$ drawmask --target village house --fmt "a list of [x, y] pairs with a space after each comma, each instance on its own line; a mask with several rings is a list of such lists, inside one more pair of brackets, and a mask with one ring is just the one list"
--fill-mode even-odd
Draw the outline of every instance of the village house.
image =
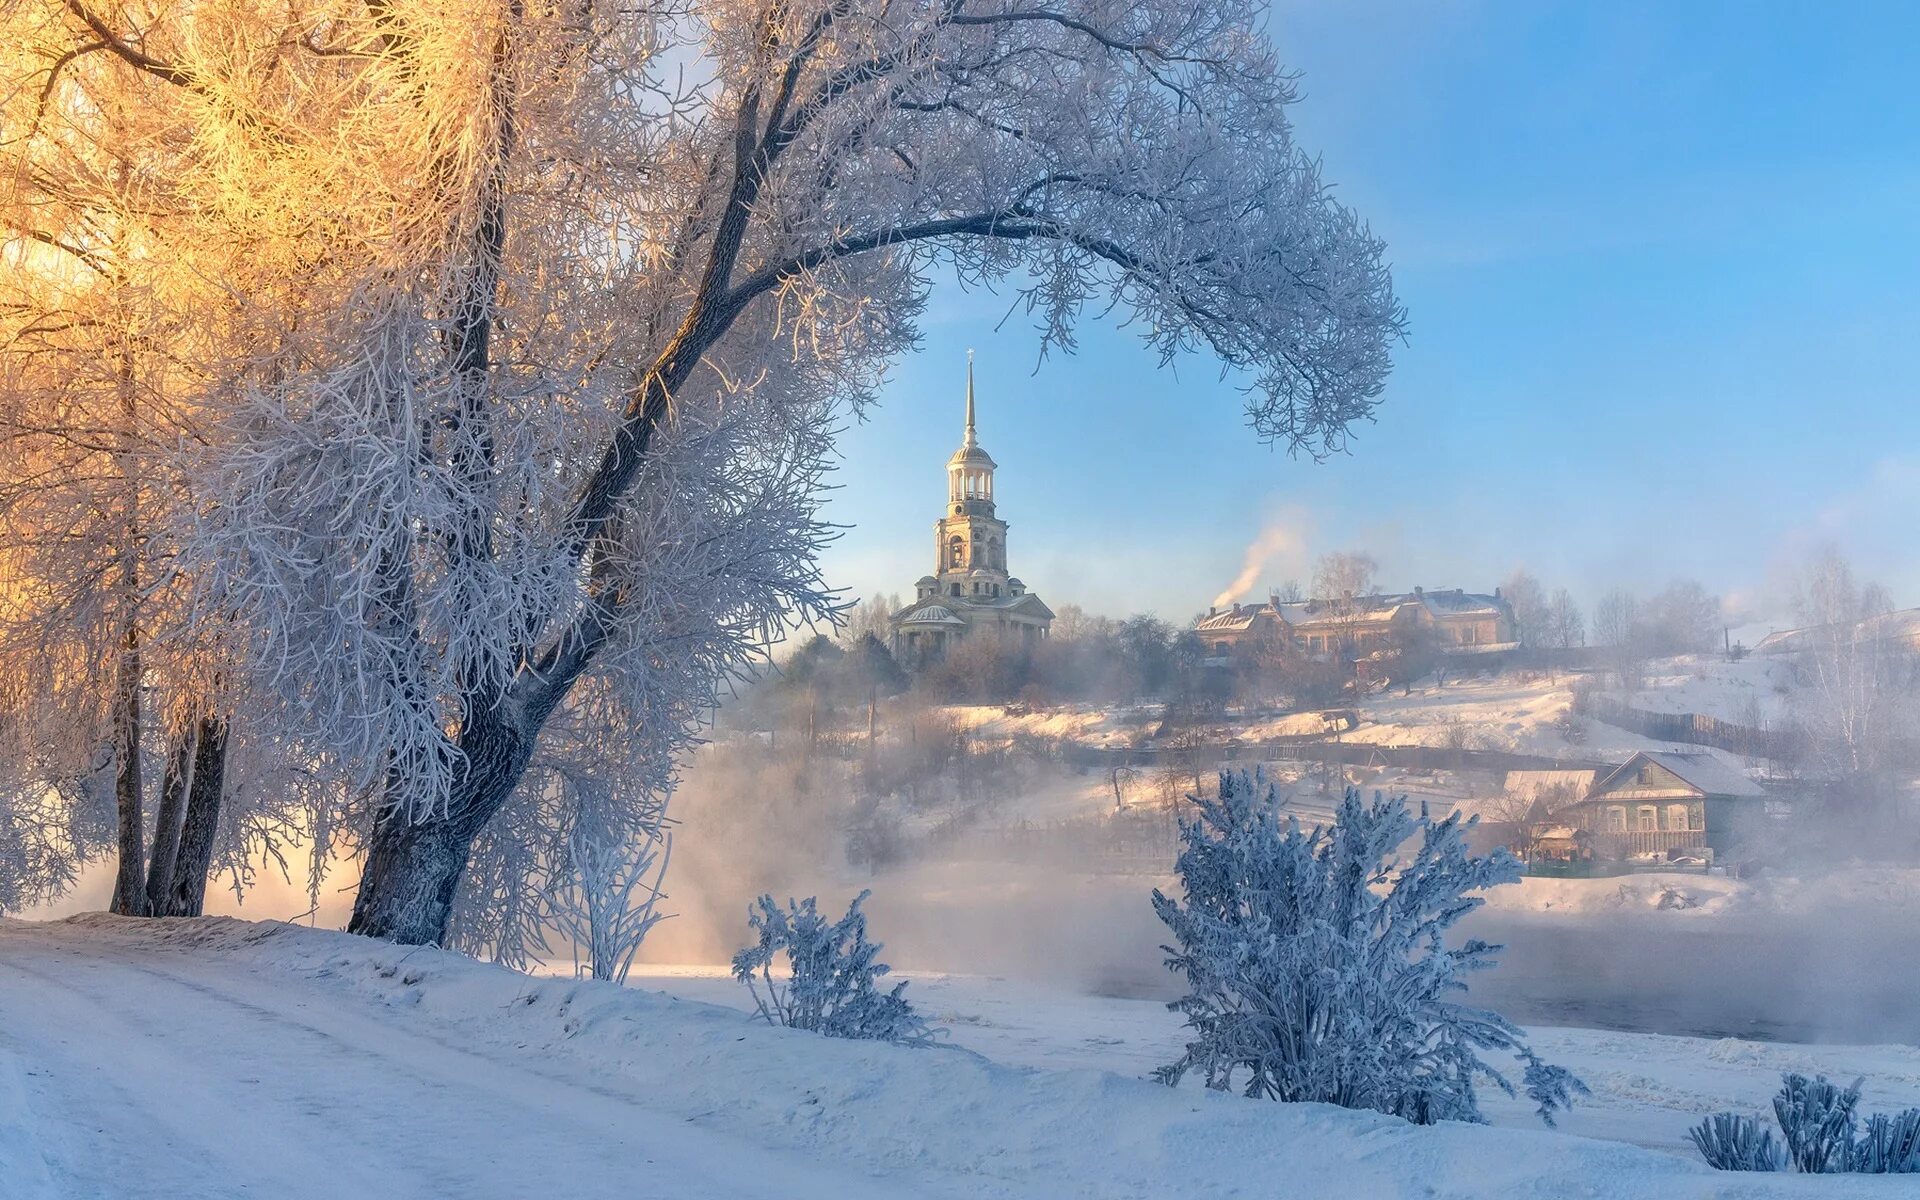
[[995, 463], [978, 442], [972, 360], [969, 353], [963, 444], [949, 460], [947, 508], [936, 524], [936, 572], [917, 581], [915, 602], [890, 615], [891, 650], [905, 662], [916, 662], [940, 655], [957, 639], [985, 629], [994, 635], [1030, 643], [1046, 637], [1055, 614], [1017, 578], [1007, 572], [1007, 522], [997, 517], [994, 500]]
[[1223, 657], [1263, 645], [1277, 648], [1290, 646], [1309, 655], [1360, 658], [1374, 652], [1404, 646], [1423, 636], [1442, 654], [1456, 657], [1499, 653], [1518, 647], [1513, 610], [1497, 589], [1490, 595], [1447, 589], [1431, 591], [1416, 587], [1413, 592], [1284, 602], [1276, 594], [1265, 604], [1235, 604], [1225, 609], [1214, 608], [1196, 622], [1195, 631], [1212, 656]]
[[1555, 817], [1587, 833], [1599, 856], [1624, 859], [1636, 854], [1686, 852], [1710, 858], [1722, 857], [1744, 838], [1762, 833], [1769, 818], [1782, 812], [1779, 804], [1759, 785], [1713, 753], [1638, 752], [1617, 768], [1599, 773], [1583, 799], [1556, 812]]

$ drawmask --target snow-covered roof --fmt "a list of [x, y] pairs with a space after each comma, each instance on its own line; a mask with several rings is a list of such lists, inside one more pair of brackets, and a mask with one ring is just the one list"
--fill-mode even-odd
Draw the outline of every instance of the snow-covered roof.
[[1247, 605], [1236, 605], [1220, 612], [1200, 618], [1196, 624], [1196, 631], [1205, 632], [1235, 631], [1247, 629], [1263, 610], [1267, 610], [1267, 606]]
[[[1200, 618], [1195, 627], [1198, 632], [1242, 632], [1263, 616], [1277, 617], [1291, 627], [1304, 628], [1336, 624], [1343, 628], [1389, 624], [1409, 605], [1423, 606], [1432, 616], [1504, 616], [1506, 603], [1498, 597], [1454, 589], [1436, 592], [1377, 593], [1335, 601], [1320, 599], [1240, 605]], [[1517, 643], [1488, 644], [1481, 653], [1512, 649]]]
[[1436, 591], [1424, 591], [1405, 598], [1418, 601], [1435, 615], [1501, 615], [1505, 610], [1505, 602], [1497, 596], [1465, 592], [1459, 589]]
[[[1851, 628], [1851, 642], [1904, 642], [1920, 647], [1920, 607], [1879, 614], [1856, 623]], [[1823, 640], [1831, 640], [1837, 628], [1831, 624], [1772, 632], [1755, 645], [1754, 654], [1779, 654], [1794, 653], [1810, 649]]]
[[1509, 795], [1535, 799], [1545, 792], [1564, 792], [1583, 798], [1591, 789], [1598, 773], [1595, 769], [1578, 770], [1518, 770], [1507, 772], [1504, 789]]
[[1606, 774], [1592, 789], [1598, 794], [1641, 762], [1650, 762], [1668, 771], [1703, 794], [1742, 797], [1760, 797], [1766, 794], [1765, 790], [1740, 771], [1710, 752], [1643, 751], [1636, 754], [1625, 763]]

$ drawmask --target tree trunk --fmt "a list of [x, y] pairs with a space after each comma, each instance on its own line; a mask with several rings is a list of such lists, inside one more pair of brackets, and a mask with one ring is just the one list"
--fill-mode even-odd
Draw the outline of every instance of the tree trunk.
[[144, 866], [142, 794], [143, 788], [140, 756], [140, 658], [137, 635], [130, 629], [126, 635], [119, 669], [114, 722], [116, 767], [115, 790], [119, 860], [110, 911], [120, 915], [143, 916], [148, 912], [142, 871]]
[[149, 916], [169, 915], [171, 886], [180, 842], [184, 811], [195, 764], [194, 729], [190, 726], [177, 735], [164, 775], [146, 883], [146, 903]]
[[399, 811], [376, 824], [349, 926], [349, 932], [411, 944], [438, 944], [444, 939], [453, 902], [476, 833], [466, 833], [461, 823], [443, 820], [411, 824]]
[[175, 856], [165, 916], [202, 916], [204, 900], [223, 795], [227, 732], [226, 723], [212, 717], [199, 720], [193, 738], [195, 748], [185, 815], [178, 851]]
[[[443, 944], [454, 899], [475, 839], [520, 781], [548, 710], [529, 715], [530, 729], [490, 720], [475, 721], [461, 738], [462, 766], [441, 818], [423, 821], [410, 820], [411, 806], [401, 801], [375, 824], [348, 932], [411, 944]], [[391, 780], [390, 788], [404, 795], [405, 780]]]

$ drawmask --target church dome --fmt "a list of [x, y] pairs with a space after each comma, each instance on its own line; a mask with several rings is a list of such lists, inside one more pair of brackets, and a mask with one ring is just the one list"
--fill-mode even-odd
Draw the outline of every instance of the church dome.
[[916, 583], [916, 587], [930, 587], [937, 586], [938, 581], [933, 575], [924, 575]]
[[997, 465], [983, 448], [974, 443], [961, 446], [950, 459], [948, 465], [950, 469], [966, 467], [989, 470], [996, 469]]
[[940, 605], [930, 605], [902, 621], [902, 625], [917, 624], [965, 624], [949, 609]]

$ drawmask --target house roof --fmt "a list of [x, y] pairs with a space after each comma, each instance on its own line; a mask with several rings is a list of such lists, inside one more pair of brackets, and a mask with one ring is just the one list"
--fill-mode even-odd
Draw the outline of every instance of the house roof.
[[[1290, 627], [1305, 628], [1334, 624], [1345, 628], [1392, 623], [1407, 606], [1421, 606], [1434, 616], [1505, 615], [1506, 603], [1499, 597], [1454, 589], [1435, 592], [1377, 593], [1336, 602], [1323, 599], [1240, 605], [1200, 618], [1194, 628], [1199, 632], [1234, 632], [1248, 630], [1261, 616], [1277, 617]], [[1504, 643], [1489, 649], [1512, 649], [1512, 645]]]
[[1715, 755], [1705, 752], [1646, 751], [1637, 753], [1620, 766], [1605, 774], [1594, 787], [1590, 795], [1596, 797], [1617, 779], [1642, 762], [1650, 762], [1663, 768], [1705, 795], [1744, 797], [1764, 796], [1766, 791], [1745, 775]]
[[1570, 793], [1583, 799], [1592, 788], [1599, 771], [1592, 769], [1579, 770], [1516, 770], [1507, 772], [1504, 788], [1507, 793], [1516, 797], [1537, 798], [1543, 793], [1557, 790]]
[[[1920, 645], [1920, 607], [1877, 614], [1855, 623], [1851, 628], [1849, 641], [1869, 643], [1882, 642], [1906, 642]], [[1755, 654], [1785, 654], [1811, 649], [1824, 640], [1829, 642], [1840, 629], [1832, 624], [1772, 632], [1755, 645]]]

